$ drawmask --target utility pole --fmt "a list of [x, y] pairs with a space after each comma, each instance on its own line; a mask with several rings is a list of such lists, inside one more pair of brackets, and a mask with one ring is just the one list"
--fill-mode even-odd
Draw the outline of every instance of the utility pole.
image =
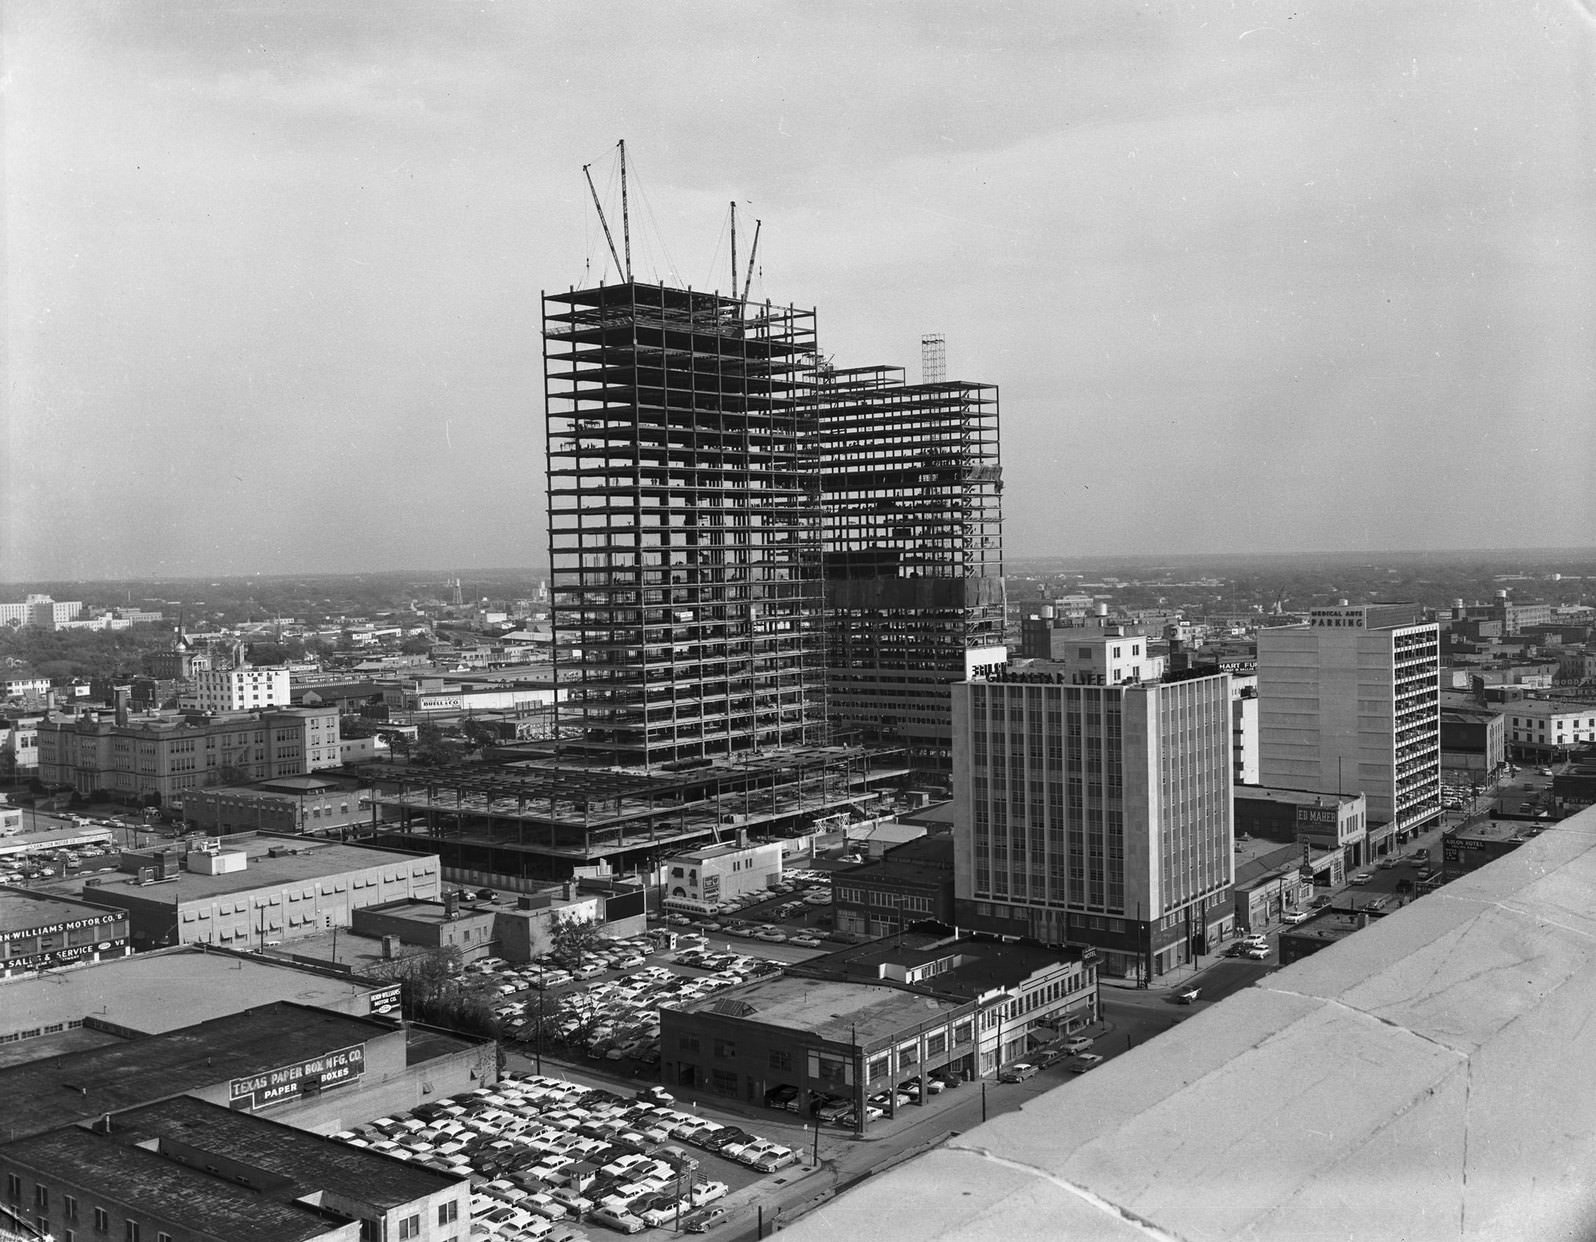
[[854, 1099], [855, 1107], [855, 1137], [862, 1137], [865, 1130], [866, 1085], [860, 1054], [855, 1023], [850, 1026], [853, 1068], [855, 1083]]

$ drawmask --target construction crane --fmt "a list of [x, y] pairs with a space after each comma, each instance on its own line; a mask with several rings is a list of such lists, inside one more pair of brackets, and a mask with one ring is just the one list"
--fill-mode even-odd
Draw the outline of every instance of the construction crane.
[[[735, 295], [738, 291], [737, 237], [736, 203], [734, 199], [730, 204], [731, 291]], [[756, 229], [753, 242], [750, 248], [745, 278], [740, 297], [740, 304], [745, 307], [748, 299], [755, 263], [762, 221], [756, 217]]]
[[583, 173], [587, 180], [601, 225], [613, 260], [627, 282], [631, 282], [631, 264], [625, 147], [624, 139], [618, 142], [620, 166], [620, 177], [622, 201], [622, 223], [625, 258], [624, 266], [616, 250], [610, 228], [590, 173], [590, 165], [583, 165]]

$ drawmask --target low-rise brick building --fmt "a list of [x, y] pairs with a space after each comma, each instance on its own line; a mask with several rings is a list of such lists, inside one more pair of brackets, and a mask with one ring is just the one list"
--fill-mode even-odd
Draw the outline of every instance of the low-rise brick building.
[[950, 924], [954, 922], [954, 841], [951, 835], [925, 836], [888, 850], [880, 860], [865, 863], [834, 874], [832, 889], [836, 930], [881, 937], [927, 919]]

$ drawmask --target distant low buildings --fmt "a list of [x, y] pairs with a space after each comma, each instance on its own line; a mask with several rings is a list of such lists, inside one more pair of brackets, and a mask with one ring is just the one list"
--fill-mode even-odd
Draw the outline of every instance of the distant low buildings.
[[177, 806], [187, 792], [221, 783], [236, 784], [302, 774], [341, 764], [337, 708], [280, 708], [199, 721], [173, 716], [135, 718], [122, 706], [110, 717], [91, 711], [41, 721], [39, 725], [39, 779], [48, 785], [69, 788], [87, 798], [100, 794]]
[[0, 626], [34, 626], [45, 629], [53, 630], [77, 618], [83, 611], [82, 601], [58, 602], [47, 594], [29, 594], [22, 603], [0, 604]]
[[336, 835], [370, 821], [370, 789], [320, 776], [304, 775], [277, 778], [250, 786], [218, 786], [194, 790], [184, 795], [182, 810], [185, 827], [192, 832], [220, 835], [249, 831], [313, 835]]
[[184, 707], [206, 713], [236, 712], [289, 706], [290, 700], [290, 676], [286, 667], [244, 667], [198, 671], [193, 674], [191, 689], [184, 699]]
[[1533, 759], [1543, 759], [1566, 753], [1573, 748], [1596, 741], [1596, 702], [1524, 698], [1506, 704], [1503, 713], [1506, 724], [1506, 744], [1511, 754]]

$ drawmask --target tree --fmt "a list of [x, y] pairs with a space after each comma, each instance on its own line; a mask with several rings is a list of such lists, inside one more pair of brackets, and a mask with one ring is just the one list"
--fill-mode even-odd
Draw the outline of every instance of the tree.
[[440, 727], [430, 722], [424, 722], [418, 726], [415, 759], [420, 764], [436, 765], [448, 762], [453, 756]]
[[476, 721], [466, 721], [461, 727], [461, 731], [467, 742], [467, 749], [475, 751], [483, 750], [499, 741], [496, 731], [489, 726]]
[[462, 954], [458, 947], [448, 946], [405, 957], [389, 964], [379, 972], [400, 983], [402, 1011], [407, 1018], [497, 1038], [500, 1027], [492, 1009], [494, 996], [486, 977], [469, 978], [464, 974]]
[[411, 740], [403, 731], [389, 730], [378, 732], [378, 737], [388, 746], [391, 756], [401, 756], [408, 759], [411, 751]]
[[424, 655], [429, 654], [432, 646], [432, 640], [426, 633], [418, 632], [405, 637], [400, 645], [400, 651], [405, 654]]
[[556, 916], [551, 927], [552, 955], [564, 964], [574, 969], [580, 969], [586, 955], [593, 951], [602, 937], [598, 924], [591, 919], [574, 914]]

